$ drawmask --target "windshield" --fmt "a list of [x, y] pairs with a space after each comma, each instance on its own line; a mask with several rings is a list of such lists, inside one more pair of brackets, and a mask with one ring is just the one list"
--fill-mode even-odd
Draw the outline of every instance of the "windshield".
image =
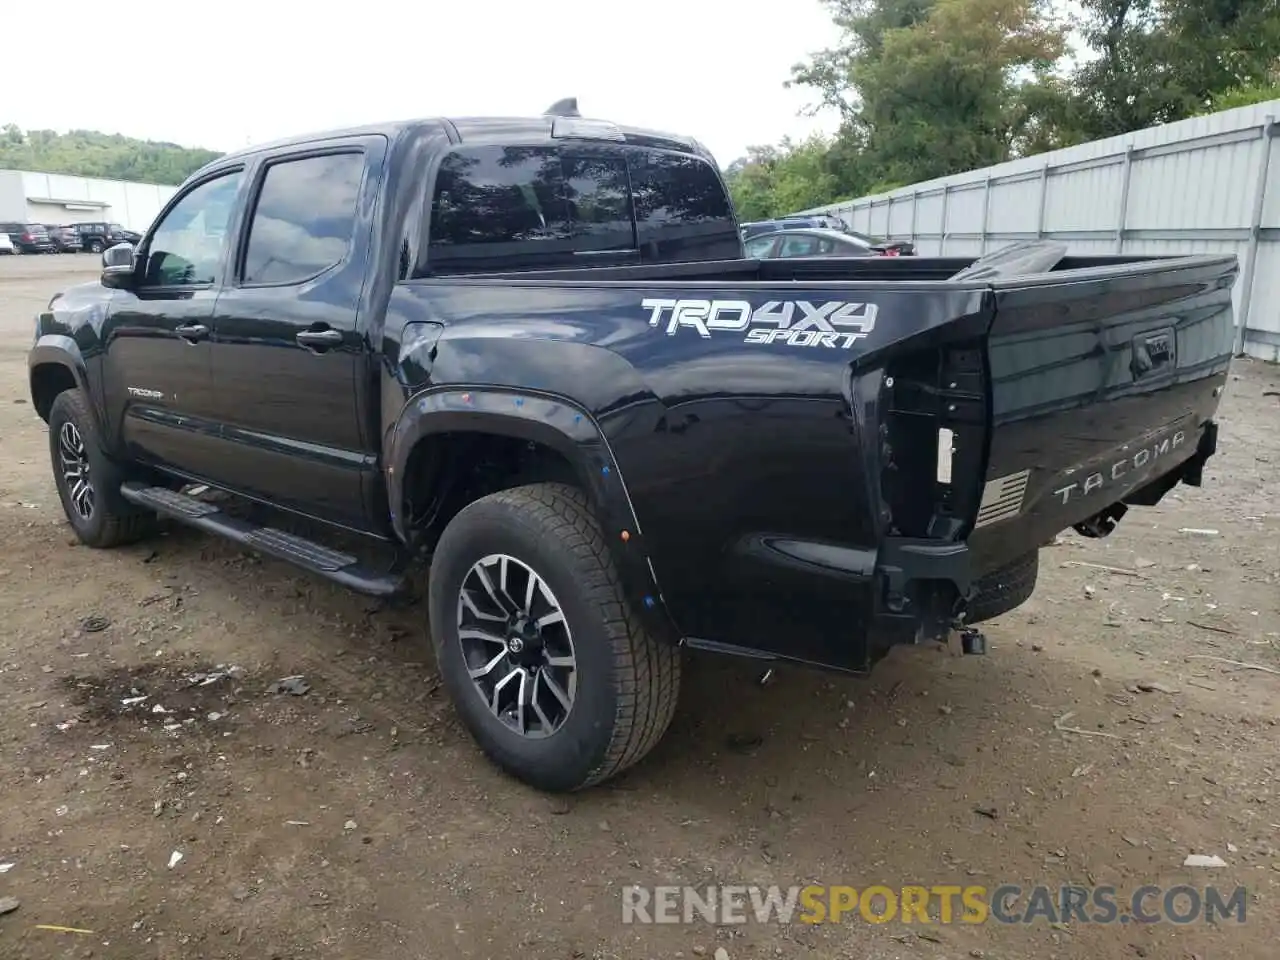
[[119, 233], [124, 232], [125, 228], [121, 224], [117, 223], [109, 223], [108, 226], [109, 231], [113, 233]]

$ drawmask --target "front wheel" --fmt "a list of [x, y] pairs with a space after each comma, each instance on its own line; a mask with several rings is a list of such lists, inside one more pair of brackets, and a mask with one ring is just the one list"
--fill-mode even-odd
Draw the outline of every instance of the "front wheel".
[[636, 763], [654, 747], [669, 725], [677, 700], [681, 667], [679, 649], [648, 635], [630, 611], [601, 531], [581, 491], [563, 484], [541, 483], [495, 493], [466, 506], [444, 530], [431, 562], [429, 593], [431, 631], [442, 680], [467, 728], [485, 752], [499, 767], [538, 789], [560, 792], [594, 786]]
[[126, 477], [122, 469], [104, 454], [97, 428], [85, 394], [79, 388], [61, 392], [53, 402], [48, 419], [50, 450], [55, 482], [66, 517], [81, 542], [92, 547], [107, 548], [137, 541], [149, 533], [154, 525], [154, 515], [131, 505], [120, 496], [119, 489]]

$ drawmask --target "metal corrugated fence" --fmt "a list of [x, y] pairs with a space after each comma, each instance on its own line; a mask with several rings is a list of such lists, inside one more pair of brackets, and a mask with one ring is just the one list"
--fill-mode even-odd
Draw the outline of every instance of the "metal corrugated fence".
[[1280, 145], [1280, 99], [1143, 130], [808, 211], [839, 215], [853, 230], [913, 242], [921, 255], [975, 256], [1021, 239], [1047, 238], [1067, 242], [1071, 253], [1161, 255], [1228, 252], [1238, 255], [1242, 273], [1234, 291], [1238, 348], [1259, 358], [1280, 362]]

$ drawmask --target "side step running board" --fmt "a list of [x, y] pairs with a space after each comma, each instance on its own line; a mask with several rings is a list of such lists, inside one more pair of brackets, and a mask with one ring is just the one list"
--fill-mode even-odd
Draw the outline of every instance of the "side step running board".
[[291, 563], [364, 594], [385, 597], [401, 594], [405, 580], [397, 575], [377, 572], [361, 565], [356, 557], [332, 549], [298, 536], [268, 527], [260, 527], [223, 512], [218, 506], [169, 489], [129, 481], [121, 486], [121, 495], [130, 502], [186, 524], [224, 537], [260, 552]]

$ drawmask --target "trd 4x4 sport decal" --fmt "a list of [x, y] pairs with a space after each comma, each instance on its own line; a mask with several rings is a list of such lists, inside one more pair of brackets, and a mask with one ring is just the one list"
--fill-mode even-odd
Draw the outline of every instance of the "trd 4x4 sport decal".
[[710, 339], [715, 332], [743, 333], [743, 342], [753, 344], [788, 344], [796, 347], [847, 349], [874, 330], [877, 313], [876, 304], [836, 301], [815, 304], [808, 301], [769, 301], [757, 307], [744, 300], [651, 299], [642, 300], [641, 306], [649, 312], [649, 325], [656, 328], [666, 321], [666, 333], [673, 337], [682, 326], [695, 330], [703, 338]]

